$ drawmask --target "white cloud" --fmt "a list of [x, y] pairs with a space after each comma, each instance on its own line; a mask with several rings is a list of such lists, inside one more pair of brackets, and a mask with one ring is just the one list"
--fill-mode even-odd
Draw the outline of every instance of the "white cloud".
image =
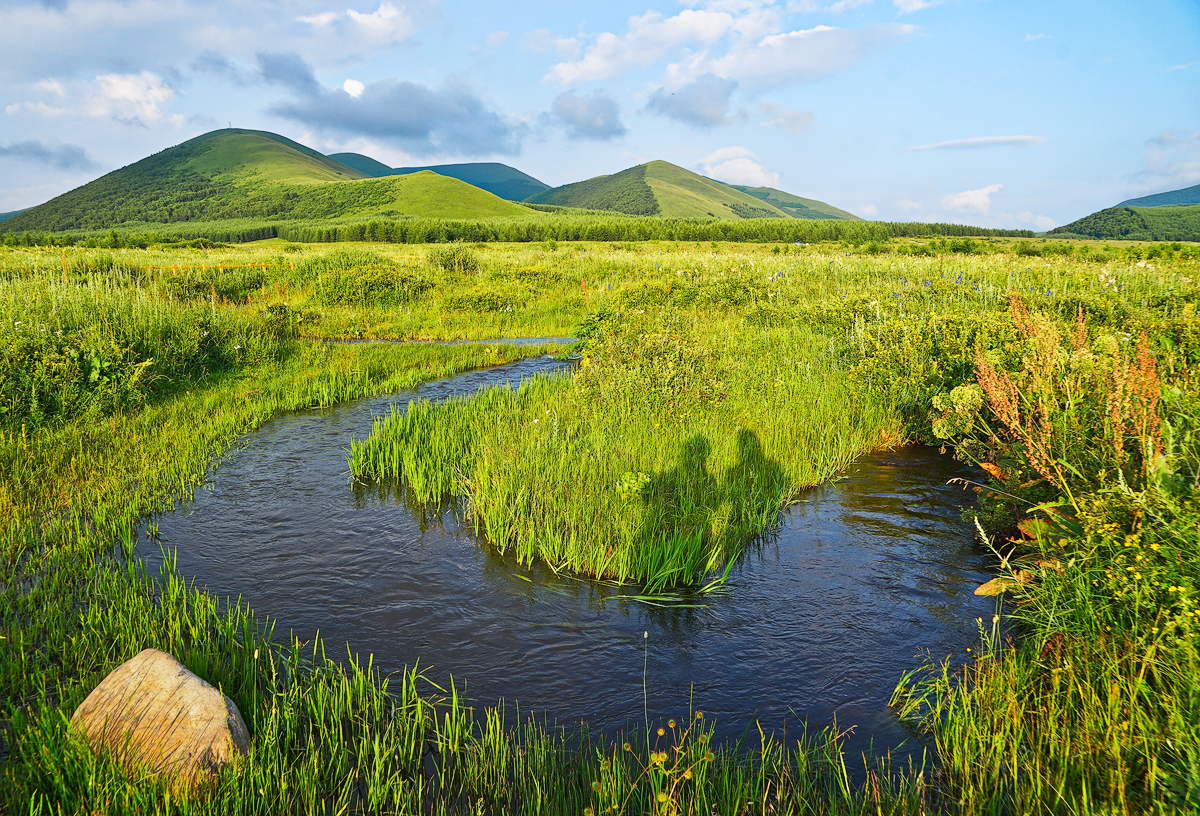
[[65, 115], [70, 112], [65, 108], [52, 106], [42, 102], [19, 102], [8, 105], [5, 109], [8, 114], [15, 114], [22, 109], [48, 117], [57, 117]]
[[705, 158], [699, 165], [702, 172], [709, 177], [733, 184], [775, 187], [779, 182], [779, 175], [760, 164], [756, 155], [744, 147], [732, 146], [717, 150]]
[[307, 23], [316, 28], [323, 28], [330, 25], [342, 15], [337, 12], [327, 11], [315, 15], [301, 16], [297, 19], [302, 22]]
[[876, 205], [872, 204], [869, 204], [858, 207], [858, 212], [867, 217], [875, 217], [878, 213], [878, 209]]
[[948, 141], [905, 148], [910, 151], [916, 151], [940, 149], [966, 149], [1002, 146], [1031, 146], [1045, 143], [1046, 138], [1038, 136], [992, 136], [990, 137], [975, 137]]
[[851, 10], [860, 6], [872, 3], [874, 0], [838, 0], [827, 9], [834, 13], [840, 13], [844, 11]]
[[603, 79], [617, 75], [637, 67], [648, 67], [675, 49], [691, 43], [710, 44], [725, 36], [734, 25], [734, 16], [728, 13], [694, 9], [686, 9], [673, 17], [666, 17], [655, 11], [629, 18], [627, 34], [619, 35], [608, 32], [601, 33], [579, 60], [557, 63], [546, 76], [546, 80], [566, 84]]
[[87, 114], [98, 117], [109, 116], [142, 124], [158, 121], [164, 116], [165, 110], [175, 98], [175, 91], [156, 74], [148, 71], [144, 71], [139, 74], [108, 74], [98, 75], [95, 80], [96, 90], [89, 98], [87, 104]]
[[1186, 64], [1181, 64], [1170, 67], [1167, 71], [1175, 71], [1186, 70], [1191, 67], [1193, 63]]
[[767, 126], [778, 127], [792, 134], [798, 134], [809, 130], [812, 126], [815, 119], [814, 115], [810, 112], [784, 108], [774, 103], [766, 102], [759, 102], [758, 109], [764, 114], [772, 118], [767, 121], [761, 122], [759, 126]]
[[906, 212], [917, 212], [923, 210], [924, 208], [922, 204], [916, 201], [910, 200], [900, 200], [895, 203], [900, 209]]
[[66, 90], [62, 83], [57, 80], [49, 79], [45, 79], [36, 83], [36, 86], [61, 98], [66, 95]]
[[936, 0], [893, 0], [895, 7], [903, 14], [911, 13], [917, 11], [927, 8], [936, 4]]
[[498, 48], [506, 42], [509, 36], [509, 32], [500, 30], [502, 31], [495, 31], [488, 34], [486, 39], [488, 47], [495, 49]]
[[677, 84], [704, 73], [733, 79], [743, 84], [769, 85], [792, 81], [805, 81], [846, 70], [868, 55], [891, 46], [911, 34], [915, 28], [909, 25], [890, 24], [858, 28], [840, 28], [820, 25], [810, 29], [769, 34], [760, 38], [741, 37], [720, 57], [705, 51], [683, 62], [668, 66], [667, 73], [669, 79]]
[[1024, 38], [1024, 42], [1029, 42], [1044, 39], [1048, 39], [1048, 35], [1043, 33], [1035, 34], [1029, 34], [1027, 33]]
[[341, 12], [328, 11], [296, 18], [300, 22], [310, 25], [314, 30], [376, 45], [387, 45], [408, 39], [415, 31], [415, 23], [405, 8], [384, 0], [373, 12], [365, 13], [352, 9]]
[[360, 81], [353, 79], [347, 79], [343, 84], [343, 90], [349, 95], [354, 98], [360, 97], [363, 93], [365, 89], [365, 85]]
[[942, 206], [959, 211], [981, 215], [985, 215], [989, 212], [991, 205], [991, 196], [1003, 188], [1001, 184], [993, 184], [982, 188], [948, 195], [942, 199]]

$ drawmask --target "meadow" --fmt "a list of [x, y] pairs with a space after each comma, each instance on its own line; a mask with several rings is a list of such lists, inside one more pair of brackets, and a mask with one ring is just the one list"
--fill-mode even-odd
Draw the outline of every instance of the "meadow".
[[[312, 245], [273, 240], [230, 248], [8, 247], [0, 251], [0, 515], [4, 567], [0, 581], [0, 802], [8, 812], [951, 813], [1172, 813], [1200, 807], [1200, 671], [1197, 652], [1200, 437], [1195, 365], [1200, 359], [1200, 251], [1188, 244], [1127, 245], [847, 232], [838, 242], [733, 244], [714, 240]], [[701, 712], [623, 734], [590, 734], [462, 706], [454, 688], [432, 686], [417, 667], [386, 678], [342, 644], [300, 643], [238, 601], [214, 598], [166, 568], [153, 575], [130, 553], [138, 521], [190, 494], [213, 461], [242, 435], [280, 412], [403, 389], [423, 380], [548, 352], [541, 346], [314, 343], [317, 338], [477, 338], [577, 336], [575, 372], [439, 404], [418, 403], [384, 420], [349, 452], [350, 469], [362, 480], [399, 483], [429, 503], [451, 496], [484, 545], [573, 574], [635, 583], [649, 595], [676, 587], [711, 588], [787, 502], [873, 448], [910, 443], [943, 445], [992, 474], [977, 490], [981, 539], [996, 552], [997, 619], [981, 622], [978, 656], [961, 670], [938, 656], [898, 671], [894, 707], [932, 747], [924, 765], [892, 768], [886, 757], [846, 757], [831, 727], [782, 743], [771, 734], [719, 745]], [[67, 725], [72, 710], [112, 667], [150, 645], [169, 651], [236, 700], [255, 740], [251, 754], [205, 790], [179, 791], [148, 772], [93, 755]]]

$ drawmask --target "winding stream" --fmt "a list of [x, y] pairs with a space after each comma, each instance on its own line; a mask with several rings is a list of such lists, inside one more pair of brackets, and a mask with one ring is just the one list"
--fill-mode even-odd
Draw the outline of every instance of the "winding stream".
[[[428, 515], [399, 500], [350, 485], [345, 458], [350, 439], [367, 437], [374, 418], [417, 397], [436, 400], [565, 365], [542, 358], [429, 383], [409, 392], [285, 415], [264, 425], [221, 460], [191, 501], [156, 519], [165, 545], [177, 549], [177, 570], [219, 596], [237, 596], [304, 640], [320, 630], [332, 657], [346, 644], [387, 672], [420, 661], [430, 678], [443, 683], [451, 675], [477, 706], [503, 699], [565, 725], [587, 720], [594, 730], [637, 722], [686, 716], [690, 696], [725, 736], [738, 736], [757, 718], [768, 731], [796, 731], [799, 722], [855, 728], [851, 748], [897, 747], [907, 734], [885, 706], [899, 675], [920, 662], [923, 653], [964, 656], [977, 640], [976, 617], [991, 618], [994, 601], [971, 594], [987, 577], [988, 558], [973, 544], [973, 527], [959, 516], [970, 495], [945, 481], [974, 471], [929, 448], [910, 448], [863, 457], [838, 480], [807, 492], [783, 514], [777, 531], [748, 552], [731, 574], [728, 592], [703, 598], [704, 608], [658, 608], [631, 601], [614, 587], [558, 576], [539, 566], [528, 568], [477, 545], [450, 513]], [[151, 563], [160, 560], [158, 544], [143, 540], [139, 550]]]

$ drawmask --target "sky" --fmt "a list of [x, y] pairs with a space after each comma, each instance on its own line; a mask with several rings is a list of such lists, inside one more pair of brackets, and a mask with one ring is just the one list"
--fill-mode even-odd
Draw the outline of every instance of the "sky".
[[1136, 196], [1200, 184], [1200, 1], [1084, 2], [1077, 0], [618, 0], [602, 3], [417, 0], [0, 0], [0, 212], [27, 208], [203, 132], [230, 126], [276, 132], [328, 154], [353, 150], [397, 167], [469, 161], [503, 161], [555, 187], [659, 158], [729, 183], [769, 186], [832, 204], [867, 218], [1044, 230]]

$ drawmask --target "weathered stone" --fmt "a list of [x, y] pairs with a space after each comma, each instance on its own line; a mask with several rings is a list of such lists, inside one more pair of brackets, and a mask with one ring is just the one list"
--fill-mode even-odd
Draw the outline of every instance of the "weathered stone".
[[72, 724], [84, 733], [94, 750], [107, 749], [128, 766], [139, 765], [189, 782], [212, 773], [248, 750], [249, 734], [238, 710], [230, 698], [191, 672], [171, 655], [156, 649], [146, 649], [116, 668], [97, 686], [73, 714]]

